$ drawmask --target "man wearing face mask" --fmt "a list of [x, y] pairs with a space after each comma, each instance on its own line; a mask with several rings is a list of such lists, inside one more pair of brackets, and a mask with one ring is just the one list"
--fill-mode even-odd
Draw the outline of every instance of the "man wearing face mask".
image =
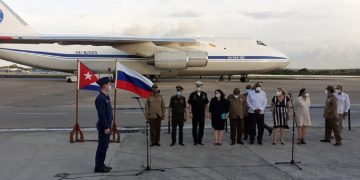
[[231, 141], [231, 145], [235, 145], [235, 142], [239, 144], [244, 144], [241, 139], [244, 132], [244, 117], [246, 106], [246, 100], [244, 96], [240, 94], [240, 89], [238, 88], [233, 89], [233, 94], [228, 96], [227, 101], [228, 99], [229, 108], [229, 112]]
[[258, 144], [262, 145], [263, 134], [264, 130], [264, 114], [267, 103], [267, 98], [265, 92], [261, 90], [261, 86], [259, 82], [258, 82], [254, 85], [255, 90], [250, 92], [247, 97], [247, 104], [249, 108], [248, 113], [250, 121], [250, 144], [254, 144], [256, 132], [256, 127], [257, 125], [258, 132], [257, 141], [258, 139]]
[[152, 89], [152, 94], [147, 98], [145, 107], [145, 111], [146, 117], [150, 124], [150, 135], [151, 145], [149, 146], [160, 146], [159, 142], [160, 140], [160, 135], [161, 121], [164, 119], [165, 115], [165, 104], [163, 98], [159, 93], [158, 85], [157, 84], [153, 84]]
[[203, 145], [202, 141], [204, 129], [205, 121], [205, 115], [207, 116], [206, 111], [207, 113], [207, 106], [209, 102], [207, 95], [208, 94], [201, 90], [201, 88], [203, 84], [200, 80], [195, 83], [196, 86], [196, 90], [190, 94], [188, 101], [189, 105], [189, 113], [191, 118], [192, 116], [192, 131], [194, 143], [194, 146], [198, 144]]
[[337, 106], [338, 119], [339, 127], [339, 132], [341, 135], [343, 128], [343, 120], [345, 120], [345, 118], [350, 108], [350, 102], [348, 94], [347, 94], [343, 92], [343, 88], [341, 85], [337, 85], [336, 88], [335, 93], [335, 97], [336, 97], [338, 101]]
[[170, 100], [168, 116], [169, 120], [171, 120], [172, 128], [172, 142], [170, 146], [174, 146], [176, 142], [176, 130], [178, 125], [179, 127], [179, 145], [184, 146], [183, 141], [183, 128], [185, 120], [186, 106], [186, 98], [182, 95], [183, 87], [179, 85], [177, 86], [176, 87], [176, 95], [172, 96]]
[[112, 110], [111, 99], [109, 96], [109, 92], [111, 88], [110, 83], [110, 78], [106, 77], [105, 77], [98, 79], [96, 83], [101, 87], [101, 88], [100, 92], [95, 101], [95, 104], [98, 116], [97, 128], [98, 132], [98, 143], [95, 160], [95, 167], [94, 172], [97, 173], [105, 173], [109, 172], [112, 168], [105, 165], [104, 163], [110, 139], [110, 130], [113, 117]]
[[337, 120], [338, 120], [337, 107], [337, 100], [335, 96], [334, 95], [334, 87], [330, 85], [326, 87], [325, 94], [327, 95], [327, 99], [325, 103], [324, 113], [323, 117], [325, 118], [325, 138], [320, 142], [331, 142], [331, 132], [334, 131], [336, 142], [335, 146], [340, 146], [341, 144], [341, 138], [339, 132], [339, 128]]

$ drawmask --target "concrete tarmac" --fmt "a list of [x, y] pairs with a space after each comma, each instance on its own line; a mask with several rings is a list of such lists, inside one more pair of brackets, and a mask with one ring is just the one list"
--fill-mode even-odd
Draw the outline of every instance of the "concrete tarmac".
[[[68, 129], [72, 127], [75, 119], [75, 84], [66, 83], [62, 80], [46, 79], [0, 79], [0, 152], [1, 156], [0, 167], [0, 179], [8, 180], [29, 179], [277, 179], [358, 179], [360, 166], [359, 132], [360, 102], [359, 80], [354, 79], [336, 80], [263, 80], [262, 86], [268, 97], [268, 103], [278, 87], [283, 87], [297, 95], [299, 89], [304, 87], [309, 89], [312, 104], [311, 113], [311, 118], [313, 126], [309, 128], [306, 140], [307, 145], [295, 145], [295, 160], [300, 160], [301, 171], [290, 165], [275, 165], [275, 161], [291, 161], [291, 130], [285, 130], [285, 145], [278, 144], [274, 146], [271, 142], [271, 137], [264, 133], [264, 145], [240, 145], [230, 146], [229, 141], [229, 133], [225, 134], [223, 146], [213, 146], [213, 132], [207, 119], [203, 146], [192, 146], [191, 127], [191, 120], [186, 121], [184, 135], [185, 148], [180, 146], [169, 147], [170, 135], [166, 133], [166, 119], [163, 123], [163, 132], [161, 136], [161, 147], [152, 148], [152, 167], [165, 169], [165, 172], [149, 172], [138, 176], [134, 176], [146, 163], [144, 124], [144, 119], [135, 101], [130, 98], [133, 94], [119, 90], [118, 99], [117, 122], [120, 128], [136, 128], [140, 131], [121, 134], [122, 144], [111, 143], [106, 161], [114, 170], [108, 174], [93, 174], [94, 158], [97, 144], [95, 126], [97, 120], [94, 102], [97, 92], [87, 91], [80, 91], [80, 124], [84, 130], [86, 142], [70, 144], [68, 137], [69, 133]], [[324, 133], [324, 121], [322, 117], [323, 105], [325, 98], [323, 90], [329, 84], [342, 84], [345, 90], [350, 96], [351, 103], [352, 131], [343, 130], [343, 146], [335, 147], [329, 143], [321, 143]], [[184, 94], [186, 98], [194, 89], [194, 83], [196, 79], [174, 79], [162, 80], [159, 85], [167, 104], [169, 99], [175, 92], [175, 86], [179, 84], [185, 88]], [[247, 83], [241, 83], [236, 80], [219, 82], [213, 79], [204, 79], [204, 89], [212, 98], [214, 90], [220, 88], [227, 94], [231, 93], [234, 87], [238, 87], [243, 91]], [[269, 110], [264, 118], [268, 125], [272, 125], [272, 118]]]

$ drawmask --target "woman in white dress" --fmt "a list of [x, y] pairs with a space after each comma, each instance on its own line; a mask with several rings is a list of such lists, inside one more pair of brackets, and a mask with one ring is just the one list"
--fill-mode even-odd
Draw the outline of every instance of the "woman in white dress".
[[295, 117], [297, 125], [298, 133], [298, 140], [297, 144], [306, 144], [305, 140], [304, 140], [306, 129], [306, 127], [311, 126], [310, 113], [309, 109], [310, 107], [310, 100], [309, 93], [305, 90], [307, 89], [301, 89], [298, 97], [295, 101], [294, 103]]

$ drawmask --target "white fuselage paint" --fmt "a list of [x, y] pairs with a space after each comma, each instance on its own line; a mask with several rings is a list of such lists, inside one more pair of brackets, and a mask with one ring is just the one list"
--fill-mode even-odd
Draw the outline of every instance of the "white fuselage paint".
[[96, 72], [101, 73], [108, 72], [109, 68], [113, 72], [116, 60], [135, 70], [144, 75], [160, 75], [162, 76], [181, 75], [185, 76], [190, 75], [230, 75], [239, 74], [260, 73], [278, 69], [284, 69], [289, 63], [287, 56], [271, 47], [257, 44], [256, 39], [223, 39], [199, 38], [199, 44], [185, 47], [196, 50], [207, 51], [209, 58], [207, 66], [204, 67], [188, 68], [184, 70], [157, 70], [151, 65], [147, 64], [147, 58], [140, 57], [128, 54], [110, 46], [97, 46], [46, 44], [0, 44], [0, 59], [2, 59], [21, 64], [46, 69], [68, 72], [72, 72], [76, 71], [76, 60], [82, 61], [91, 69]]

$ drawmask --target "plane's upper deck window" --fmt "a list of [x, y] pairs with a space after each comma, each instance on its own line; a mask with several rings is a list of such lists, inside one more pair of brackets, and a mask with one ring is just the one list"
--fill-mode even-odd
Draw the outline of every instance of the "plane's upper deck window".
[[261, 41], [257, 40], [257, 45], [268, 46], [265, 44]]

